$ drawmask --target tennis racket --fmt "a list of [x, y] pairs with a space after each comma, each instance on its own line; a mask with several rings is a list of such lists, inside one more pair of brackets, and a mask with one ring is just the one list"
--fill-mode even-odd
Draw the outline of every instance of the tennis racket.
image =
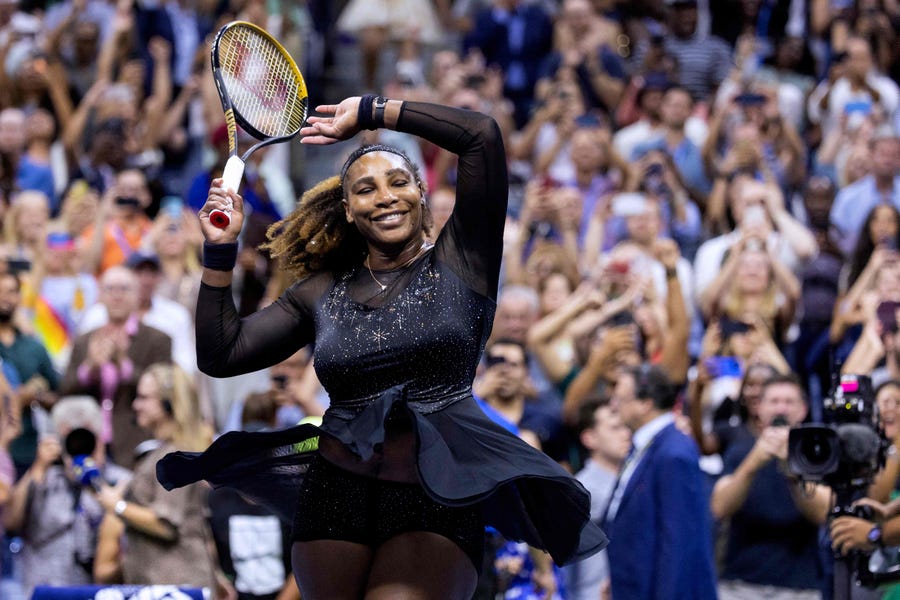
[[[298, 133], [306, 118], [308, 109], [308, 95], [303, 77], [294, 60], [278, 41], [260, 27], [248, 22], [234, 21], [223, 26], [216, 35], [211, 51], [212, 70], [225, 116], [229, 148], [229, 156], [223, 172], [224, 188], [237, 192], [243, 175], [245, 162], [252, 153], [265, 146], [290, 140]], [[237, 145], [237, 125], [259, 141], [239, 157]], [[230, 223], [229, 211], [216, 209], [209, 214], [210, 223], [222, 230]]]

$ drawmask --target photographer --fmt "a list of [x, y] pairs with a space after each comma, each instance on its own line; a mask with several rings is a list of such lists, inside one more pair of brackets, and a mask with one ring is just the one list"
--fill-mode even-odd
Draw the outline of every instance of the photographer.
[[535, 392], [528, 378], [527, 351], [521, 343], [507, 339], [497, 339], [489, 344], [485, 351], [485, 369], [483, 374], [477, 381], [474, 390], [483, 410], [507, 428], [516, 431], [518, 435], [534, 446], [540, 448], [541, 444], [535, 433], [524, 427], [523, 421], [526, 417], [529, 397]]
[[886, 503], [892, 499], [897, 483], [900, 478], [900, 454], [897, 450], [900, 445], [900, 424], [898, 420], [900, 405], [900, 381], [892, 378], [878, 385], [875, 390], [875, 399], [884, 436], [891, 444], [887, 451], [884, 465], [874, 479], [868, 490], [868, 501]]
[[758, 436], [748, 436], [730, 446], [724, 456], [725, 474], [715, 485], [711, 501], [712, 514], [719, 520], [730, 518], [728, 546], [720, 579], [719, 595], [722, 600], [770, 596], [773, 589], [800, 599], [818, 599], [823, 582], [818, 553], [818, 526], [825, 522], [831, 504], [830, 493], [824, 486], [817, 486], [811, 494], [785, 473], [789, 428], [803, 422], [808, 409], [802, 388], [794, 376], [775, 376], [766, 383], [758, 407], [759, 421], [763, 428]]
[[720, 273], [700, 297], [700, 307], [704, 317], [708, 320], [717, 316], [726, 316], [733, 319], [760, 319], [778, 343], [784, 342], [786, 333], [794, 319], [796, 306], [800, 298], [801, 290], [799, 281], [757, 237], [747, 235], [731, 248]]
[[867, 291], [859, 300], [859, 311], [861, 320], [864, 324], [860, 336], [853, 347], [842, 367], [842, 373], [872, 373], [872, 377], [877, 381], [883, 380], [885, 376], [896, 379], [900, 377], [900, 356], [898, 356], [897, 337], [898, 326], [897, 311], [900, 306], [900, 263], [893, 260], [885, 263], [874, 277], [874, 289]]
[[6, 529], [19, 533], [24, 541], [21, 557], [24, 590], [27, 598], [35, 585], [75, 585], [91, 583], [97, 528], [103, 515], [103, 509], [92, 494], [85, 492], [84, 486], [100, 478], [112, 484], [120, 484], [130, 479], [130, 473], [119, 466], [106, 462], [102, 444], [97, 443], [102, 427], [102, 416], [96, 401], [87, 396], [61, 398], [51, 412], [52, 423], [56, 433], [45, 436], [40, 442], [34, 463], [13, 488], [10, 501], [2, 514]]
[[[296, 424], [305, 417], [317, 417], [323, 415], [326, 407], [323, 403], [321, 397], [322, 388], [313, 368], [311, 353], [306, 349], [301, 349], [281, 362], [271, 367], [269, 371], [270, 388], [263, 393], [270, 394], [277, 407], [276, 411], [275, 428], [288, 427]], [[254, 392], [244, 398], [236, 397], [231, 403], [223, 429], [227, 431], [243, 430], [242, 423], [247, 409], [245, 404], [259, 392]]]
[[765, 248], [771, 251], [778, 263], [794, 273], [799, 272], [805, 262], [813, 258], [818, 250], [815, 239], [809, 229], [790, 214], [785, 208], [783, 197], [777, 186], [765, 184], [745, 175], [738, 175], [730, 189], [731, 211], [737, 225], [733, 231], [708, 240], [699, 247], [694, 263], [695, 291], [702, 305], [705, 293], [709, 304], [717, 295], [706, 291], [720, 274], [729, 250], [745, 238], [754, 237], [762, 241]]
[[528, 283], [525, 267], [531, 254], [543, 246], [550, 245], [559, 246], [564, 252], [566, 261], [574, 265], [579, 261], [579, 231], [583, 209], [583, 199], [581, 194], [576, 188], [558, 188], [558, 182], [545, 178], [541, 180], [534, 178], [526, 185], [524, 199], [519, 218], [519, 225], [510, 235], [509, 242], [504, 250], [504, 262], [506, 270], [506, 282], [511, 283]]
[[[658, 206], [659, 232], [671, 237], [677, 242], [682, 254], [689, 260], [693, 258], [703, 236], [700, 210], [696, 203], [692, 200], [686, 187], [682, 181], [671, 155], [663, 150], [655, 149], [647, 152], [638, 162], [635, 174], [639, 173], [640, 181], [631, 181], [632, 185], [637, 184], [639, 191], [646, 194], [650, 203]], [[628, 234], [631, 239], [636, 239], [633, 223], [626, 223]]]
[[112, 266], [124, 264], [132, 253], [139, 251], [144, 237], [151, 231], [152, 223], [145, 212], [151, 203], [152, 199], [146, 175], [138, 169], [127, 169], [117, 173], [115, 183], [106, 190], [96, 213], [95, 223], [82, 234], [80, 241], [85, 271], [100, 274]]
[[841, 295], [834, 308], [834, 315], [830, 332], [831, 341], [836, 344], [842, 340], [848, 329], [865, 321], [866, 316], [861, 309], [865, 299], [875, 289], [880, 273], [886, 268], [892, 267], [898, 260], [897, 248], [900, 243], [900, 212], [891, 204], [880, 204], [871, 210], [866, 217], [859, 233], [855, 247], [841, 272]]
[[[535, 392], [528, 375], [528, 356], [525, 346], [517, 341], [506, 338], [500, 338], [489, 342], [485, 349], [484, 358], [485, 369], [473, 387], [479, 406], [492, 421], [518, 436], [535, 448], [543, 449], [544, 441], [541, 434], [557, 428], [555, 423], [547, 423], [546, 418], [532, 400]], [[493, 532], [490, 536], [487, 551], [491, 558], [497, 578], [491, 584], [493, 588], [502, 588], [507, 595], [536, 593], [547, 594], [540, 597], [557, 598], [555, 592], [560, 586], [557, 580], [559, 573], [546, 553], [536, 549], [512, 542]]]

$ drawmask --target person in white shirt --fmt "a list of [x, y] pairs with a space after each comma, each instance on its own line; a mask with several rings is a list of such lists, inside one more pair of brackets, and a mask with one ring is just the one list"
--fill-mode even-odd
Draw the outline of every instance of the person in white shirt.
[[[598, 399], [586, 401], [579, 411], [578, 430], [580, 443], [589, 453], [588, 459], [575, 477], [591, 492], [591, 518], [596, 521], [602, 518], [616, 483], [617, 474], [629, 451], [632, 434], [606, 399]], [[605, 550], [585, 560], [565, 567], [566, 587], [570, 600], [595, 600], [601, 597], [601, 593], [609, 578], [608, 559]]]
[[869, 105], [868, 111], [881, 110], [887, 122], [894, 123], [894, 116], [900, 102], [900, 88], [891, 78], [876, 72], [869, 43], [864, 38], [852, 37], [847, 40], [846, 47], [847, 56], [843, 63], [835, 66], [838, 77], [832, 84], [826, 78], [811, 94], [808, 101], [808, 116], [813, 123], [820, 123], [825, 136], [835, 127], [840, 126], [841, 120], [849, 105], [863, 103]]
[[720, 271], [725, 256], [729, 249], [746, 236], [754, 236], [764, 240], [767, 246], [782, 263], [796, 274], [803, 263], [817, 254], [817, 244], [811, 232], [785, 209], [782, 193], [776, 185], [763, 183], [742, 175], [742, 180], [734, 183], [731, 208], [737, 227], [732, 232], [710, 239], [700, 246], [694, 263], [695, 289], [698, 304], [704, 292]]

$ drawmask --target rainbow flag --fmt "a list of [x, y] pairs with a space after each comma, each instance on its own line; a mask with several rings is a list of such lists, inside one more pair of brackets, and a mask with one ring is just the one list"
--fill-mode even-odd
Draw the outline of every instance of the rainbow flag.
[[71, 341], [70, 332], [65, 320], [35, 289], [31, 281], [23, 278], [22, 287], [23, 308], [25, 308], [34, 328], [34, 334], [47, 350], [55, 365], [61, 364], [60, 360], [66, 360], [71, 347]]
[[63, 352], [67, 350], [70, 342], [70, 336], [64, 320], [42, 296], [37, 296], [35, 300], [33, 321], [36, 334], [47, 350], [54, 362]]

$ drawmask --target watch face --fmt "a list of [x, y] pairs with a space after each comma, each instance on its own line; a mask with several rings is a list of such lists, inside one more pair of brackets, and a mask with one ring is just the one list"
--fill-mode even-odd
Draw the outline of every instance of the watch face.
[[882, 532], [880, 528], [876, 526], [872, 528], [868, 534], [868, 541], [874, 543], [878, 543], [881, 538]]

